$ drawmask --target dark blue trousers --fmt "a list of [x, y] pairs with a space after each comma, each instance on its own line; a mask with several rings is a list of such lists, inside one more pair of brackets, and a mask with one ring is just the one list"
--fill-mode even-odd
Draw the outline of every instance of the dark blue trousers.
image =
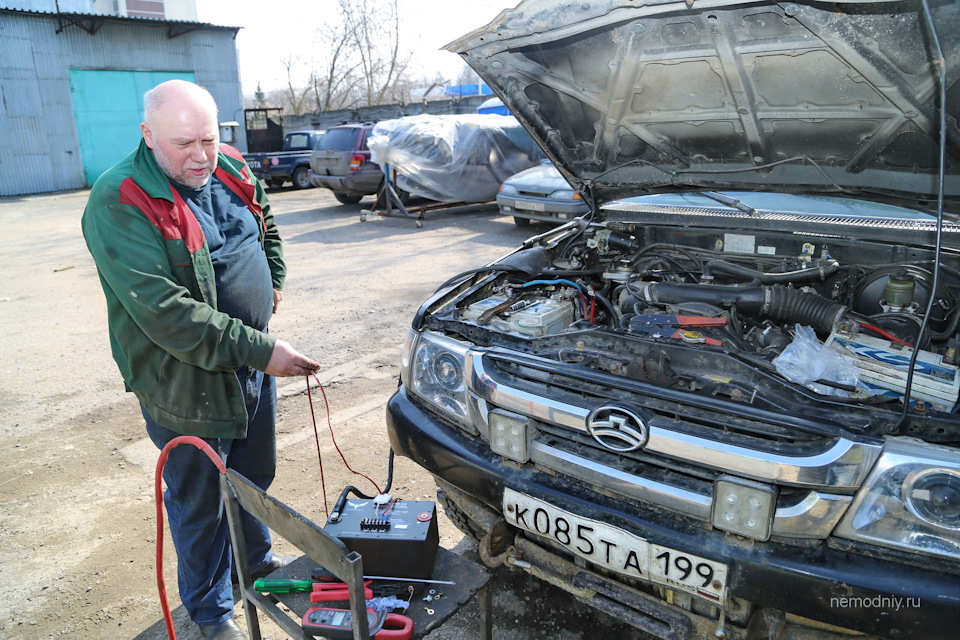
[[[202, 626], [220, 623], [233, 616], [233, 596], [231, 579], [232, 555], [226, 515], [221, 495], [219, 471], [204, 453], [191, 444], [181, 444], [170, 452], [162, 475], [167, 487], [164, 497], [170, 530], [178, 559], [178, 581], [181, 600], [191, 619]], [[276, 397], [275, 382], [272, 376], [241, 370], [238, 374], [244, 391], [248, 414], [248, 431], [245, 439], [204, 439], [224, 460], [227, 467], [244, 476], [261, 489], [267, 490], [274, 477], [276, 465], [276, 445], [275, 422]], [[271, 541], [268, 529], [245, 512], [241, 513], [250, 570], [255, 571], [265, 566], [271, 558]], [[158, 424], [143, 410], [149, 437], [160, 449], [179, 434]]]

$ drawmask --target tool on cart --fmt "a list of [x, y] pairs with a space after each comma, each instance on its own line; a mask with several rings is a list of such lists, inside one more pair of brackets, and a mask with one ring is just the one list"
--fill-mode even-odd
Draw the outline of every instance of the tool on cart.
[[[315, 603], [318, 602], [340, 602], [349, 601], [350, 596], [349, 591], [349, 586], [341, 582], [339, 583], [314, 583], [310, 595], [310, 601]], [[364, 586], [364, 597], [368, 600], [373, 598], [373, 590], [369, 587], [370, 581], [365, 581]]]
[[309, 580], [271, 579], [257, 579], [254, 583], [254, 589], [260, 593], [268, 593], [283, 594], [301, 591], [306, 592], [312, 591], [314, 582]]
[[[307, 610], [302, 618], [302, 625], [304, 633], [308, 635], [319, 636], [333, 640], [352, 640], [353, 636], [352, 627], [352, 612], [348, 610], [316, 607]], [[399, 614], [383, 612], [378, 612], [372, 609], [367, 609], [368, 623], [370, 637], [376, 640], [408, 640], [412, 637], [413, 629], [413, 621], [409, 618]]]
[[714, 346], [722, 346], [722, 341], [706, 336], [695, 328], [722, 327], [727, 325], [727, 317], [714, 317], [650, 314], [633, 316], [629, 321], [629, 331], [655, 337], [667, 337], [691, 343], [702, 343]]

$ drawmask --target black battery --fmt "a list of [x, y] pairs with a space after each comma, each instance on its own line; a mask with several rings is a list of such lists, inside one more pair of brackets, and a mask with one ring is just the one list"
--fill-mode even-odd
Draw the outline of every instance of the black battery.
[[435, 503], [431, 501], [413, 501], [399, 500], [387, 505], [377, 505], [371, 500], [352, 500], [346, 500], [337, 522], [328, 522], [324, 528], [326, 532], [338, 538], [351, 550], [361, 554], [364, 575], [373, 575], [430, 579], [436, 558], [439, 542]]

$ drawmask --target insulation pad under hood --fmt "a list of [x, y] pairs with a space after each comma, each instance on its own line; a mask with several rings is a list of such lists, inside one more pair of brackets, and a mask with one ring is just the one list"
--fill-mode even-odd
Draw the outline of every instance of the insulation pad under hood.
[[[919, 1], [901, 2], [772, 3], [727, 1], [699, 2], [604, 0], [528, 0], [447, 47], [464, 58], [496, 91], [579, 191], [592, 194], [597, 202], [653, 193], [712, 190], [756, 190], [849, 196], [929, 210], [937, 204], [939, 160], [939, 60]], [[960, 214], [960, 83], [960, 6], [953, 0], [930, 0], [932, 15], [945, 55], [947, 90], [945, 211]]]

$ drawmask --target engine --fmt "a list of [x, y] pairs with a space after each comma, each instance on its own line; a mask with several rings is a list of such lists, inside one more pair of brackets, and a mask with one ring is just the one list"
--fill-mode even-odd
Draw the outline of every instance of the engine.
[[[617, 224], [588, 225], [553, 242], [520, 251], [495, 265], [500, 274], [489, 276], [459, 299], [446, 316], [461, 327], [452, 329], [477, 344], [506, 346], [569, 362], [580, 359], [586, 366], [694, 390], [710, 386], [690, 363], [699, 362], [703, 370], [714, 370], [714, 378], [727, 376], [730, 368], [710, 359], [710, 354], [731, 355], [766, 375], [780, 375], [777, 358], [797, 339], [797, 328], [810, 327], [818, 339], [857, 369], [859, 378], [855, 385], [822, 378], [812, 389], [869, 404], [900, 403], [913, 350], [918, 347], [911, 388], [911, 403], [917, 410], [952, 411], [960, 393], [960, 379], [956, 362], [956, 334], [960, 317], [958, 272], [949, 265], [942, 266], [936, 285], [932, 260], [918, 259], [912, 263], [890, 261], [890, 250], [859, 241], [810, 242], [816, 238], [772, 235], [747, 254], [706, 235], [694, 236], [694, 242], [649, 242], [651, 233]], [[740, 376], [744, 394], [756, 382]], [[928, 305], [929, 319], [921, 341], [920, 335]], [[686, 375], [672, 366], [688, 362]], [[689, 355], [690, 349], [700, 351], [699, 360]], [[623, 336], [624, 342], [611, 341], [611, 336]]]

